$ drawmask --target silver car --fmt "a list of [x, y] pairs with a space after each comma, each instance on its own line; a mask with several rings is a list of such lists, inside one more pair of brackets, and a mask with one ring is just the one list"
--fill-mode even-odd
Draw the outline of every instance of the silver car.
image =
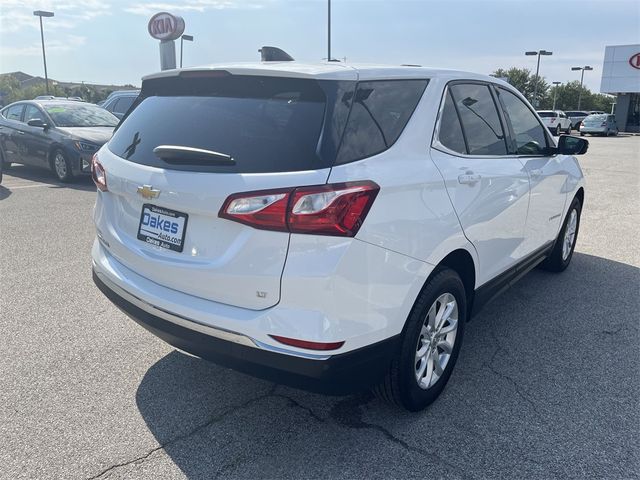
[[617, 135], [619, 131], [615, 120], [615, 116], [611, 114], [593, 114], [584, 119], [580, 127], [580, 135], [583, 136], [586, 134], [610, 136], [608, 135]]

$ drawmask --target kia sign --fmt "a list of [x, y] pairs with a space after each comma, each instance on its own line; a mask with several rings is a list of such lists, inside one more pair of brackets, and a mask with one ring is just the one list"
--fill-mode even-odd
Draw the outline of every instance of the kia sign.
[[154, 15], [150, 20], [148, 24], [148, 32], [153, 38], [163, 41], [177, 40], [182, 35], [185, 29], [185, 23], [183, 18], [166, 12], [161, 12]]
[[633, 68], [640, 69], [640, 53], [637, 53], [629, 58], [629, 63]]

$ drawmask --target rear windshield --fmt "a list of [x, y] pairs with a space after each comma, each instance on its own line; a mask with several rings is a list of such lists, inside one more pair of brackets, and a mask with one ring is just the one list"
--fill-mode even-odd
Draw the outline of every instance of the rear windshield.
[[588, 114], [587, 112], [579, 111], [570, 111], [565, 113], [568, 116], [587, 116]]
[[537, 112], [540, 117], [543, 118], [556, 117], [559, 115], [555, 112]]
[[[162, 78], [146, 82], [138, 102], [117, 130], [108, 147], [113, 153], [136, 163], [180, 170], [255, 173], [274, 171], [312, 170], [327, 167], [333, 159], [324, 157], [319, 148], [319, 140], [327, 108], [327, 94], [316, 80], [239, 76], [227, 76], [215, 78]], [[153, 149], [161, 145], [180, 146], [208, 150], [233, 157], [236, 165], [191, 165], [186, 162], [168, 165], [154, 154]]]
[[[108, 146], [112, 152], [135, 163], [178, 170], [232, 173], [257, 173], [314, 170], [334, 166], [340, 148], [340, 164], [354, 161], [389, 148], [400, 134], [411, 115], [428, 81], [363, 82], [253, 76], [230, 75], [218, 72], [190, 72], [194, 77], [169, 77], [145, 81], [140, 96], [116, 131]], [[193, 164], [188, 159], [168, 162], [154, 155], [153, 149], [161, 145], [181, 146], [218, 152], [233, 159], [233, 164]], [[362, 103], [368, 113], [367, 122], [357, 120], [362, 116], [351, 113], [352, 105]], [[358, 130], [368, 135], [355, 135]]]
[[590, 115], [584, 120], [585, 122], [590, 121], [606, 121], [607, 119], [607, 115], [605, 114], [593, 114], [591, 115]]

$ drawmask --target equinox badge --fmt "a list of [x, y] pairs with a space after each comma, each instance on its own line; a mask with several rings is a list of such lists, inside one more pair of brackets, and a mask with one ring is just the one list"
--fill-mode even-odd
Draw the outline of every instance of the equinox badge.
[[137, 189], [137, 193], [139, 193], [142, 197], [146, 199], [151, 199], [156, 198], [160, 195], [160, 190], [152, 189], [154, 188], [150, 185], [142, 185], [144, 186], [139, 186]]

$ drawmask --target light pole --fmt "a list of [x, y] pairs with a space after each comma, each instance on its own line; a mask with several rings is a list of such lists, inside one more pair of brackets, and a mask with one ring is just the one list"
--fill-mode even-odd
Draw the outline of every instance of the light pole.
[[558, 86], [561, 85], [561, 82], [557, 81], [551, 83], [555, 86], [554, 90], [553, 105], [552, 110], [554, 110], [555, 112], [556, 104], [556, 98], [557, 94]]
[[580, 110], [581, 105], [581, 101], [583, 86], [584, 71], [590, 71], [594, 69], [590, 66], [585, 66], [583, 67], [572, 67], [571, 69], [572, 71], [576, 71], [581, 70], [581, 78], [580, 85], [579, 98], [578, 105], [577, 109]]
[[184, 40], [189, 41], [193, 41], [194, 37], [192, 35], [183, 34], [180, 38], [180, 68], [182, 68], [183, 64], [183, 42]]
[[44, 41], [43, 28], [42, 17], [53, 17], [55, 13], [51, 12], [38, 10], [33, 12], [34, 16], [38, 16], [39, 18], [41, 35], [42, 47], [44, 66], [45, 77], [46, 93], [49, 94], [49, 86], [47, 70], [46, 61], [45, 46]]
[[549, 51], [543, 50], [538, 51], [529, 51], [525, 52], [525, 56], [533, 56], [537, 55], [537, 61], [536, 74], [534, 84], [534, 92], [532, 101], [535, 108], [538, 108], [537, 101], [537, 93], [539, 74], [540, 60], [540, 56], [549, 56], [554, 53]]
[[328, 37], [327, 38], [327, 49], [328, 47], [327, 60], [329, 62], [331, 62], [332, 57], [331, 56], [331, 0], [328, 0], [328, 10], [327, 14], [328, 16], [327, 21], [328, 19], [327, 28], [328, 28], [327, 33]]

